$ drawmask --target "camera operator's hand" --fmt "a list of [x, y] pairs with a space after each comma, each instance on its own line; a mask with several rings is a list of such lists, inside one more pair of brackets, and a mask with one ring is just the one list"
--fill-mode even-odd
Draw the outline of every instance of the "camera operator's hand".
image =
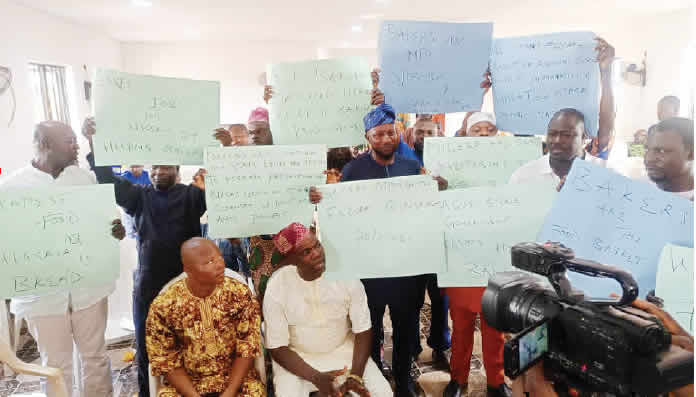
[[681, 326], [678, 322], [674, 320], [670, 314], [664, 311], [655, 305], [642, 299], [636, 299], [632, 305], [637, 308], [649, 313], [656, 317], [664, 324], [666, 329], [672, 334], [672, 344], [680, 347], [690, 352], [694, 353], [694, 344], [693, 337], [685, 330]]
[[513, 397], [525, 397], [529, 396], [540, 397], [558, 397], [558, 395], [555, 391], [551, 382], [545, 379], [544, 373], [543, 360], [530, 368], [514, 380], [512, 386]]
[[[632, 305], [637, 308], [642, 310], [658, 318], [663, 323], [665, 327], [672, 335], [672, 344], [685, 350], [693, 353], [694, 349], [694, 342], [693, 338], [678, 322], [673, 319], [671, 315], [658, 307], [654, 304], [641, 299], [636, 299]], [[676, 390], [669, 393], [669, 396], [678, 397], [694, 397], [694, 385], [692, 384]]]

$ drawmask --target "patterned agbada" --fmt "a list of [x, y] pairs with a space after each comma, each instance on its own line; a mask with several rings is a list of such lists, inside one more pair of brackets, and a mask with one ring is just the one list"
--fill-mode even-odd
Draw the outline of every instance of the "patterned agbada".
[[[260, 326], [261, 317], [259, 305], [246, 285], [226, 277], [225, 281], [216, 288], [211, 295], [205, 298], [198, 298], [189, 291], [185, 279], [177, 282], [154, 300], [147, 319], [146, 332], [147, 349], [153, 376], [165, 375], [177, 368], [185, 368], [197, 391], [202, 395], [212, 393], [222, 393], [229, 384], [228, 374], [231, 370], [235, 357], [254, 358], [261, 354]], [[254, 397], [265, 396], [265, 388], [261, 381], [257, 372], [252, 368], [240, 387], [237, 395]], [[166, 388], [160, 396], [178, 396], [173, 388]]]

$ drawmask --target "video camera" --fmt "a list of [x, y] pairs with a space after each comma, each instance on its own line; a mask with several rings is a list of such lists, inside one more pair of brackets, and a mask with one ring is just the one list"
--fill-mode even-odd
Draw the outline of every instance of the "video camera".
[[[555, 385], [576, 388], [585, 392], [605, 392], [620, 396], [654, 396], [693, 383], [694, 362], [692, 353], [671, 345], [671, 335], [657, 318], [641, 310], [629, 306], [638, 295], [638, 286], [631, 274], [621, 269], [574, 257], [573, 251], [558, 243], [522, 243], [511, 248], [512, 266], [544, 277], [517, 271], [499, 273], [490, 280], [482, 299], [482, 314], [487, 323], [501, 332], [519, 333], [504, 345], [504, 366], [506, 375], [514, 379], [543, 358], [545, 371]], [[590, 276], [613, 278], [621, 285], [624, 295], [616, 299], [586, 301], [583, 292], [573, 289], [566, 275], [567, 270]]]

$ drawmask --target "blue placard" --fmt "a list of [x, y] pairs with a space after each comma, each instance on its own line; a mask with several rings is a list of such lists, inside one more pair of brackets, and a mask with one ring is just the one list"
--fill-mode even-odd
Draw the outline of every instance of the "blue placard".
[[597, 136], [600, 93], [599, 84], [599, 68], [596, 58], [594, 32], [569, 32], [540, 35], [495, 39], [493, 43], [490, 67], [493, 85], [493, 96], [498, 129], [525, 134], [545, 135], [551, 118], [555, 112], [563, 108], [574, 108], [585, 114], [586, 128], [589, 135]]
[[487, 67], [491, 48], [493, 23], [452, 23], [401, 21], [382, 21], [379, 37], [379, 55], [382, 72], [380, 87], [385, 94], [386, 102], [392, 105], [398, 113], [442, 113], [480, 110], [482, 103], [482, 90], [480, 86]]
[[[563, 187], [540, 233], [538, 242], [553, 241], [560, 242], [574, 250], [577, 257], [623, 268], [631, 272], [639, 285], [641, 296], [645, 296], [649, 291], [655, 289], [658, 265], [662, 249], [668, 243], [689, 247], [693, 247], [693, 237], [694, 223], [692, 202], [680, 196], [660, 190], [654, 185], [629, 179], [600, 166], [576, 159]], [[570, 272], [570, 277], [574, 287], [585, 291], [589, 296], [608, 298], [611, 293], [621, 291], [617, 284], [587, 277], [575, 276]]]

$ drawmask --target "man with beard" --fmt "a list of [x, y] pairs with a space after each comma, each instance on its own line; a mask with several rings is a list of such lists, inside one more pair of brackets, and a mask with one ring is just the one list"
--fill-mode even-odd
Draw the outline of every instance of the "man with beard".
[[693, 200], [694, 196], [694, 181], [692, 168], [694, 157], [694, 125], [692, 120], [684, 118], [671, 118], [658, 123], [651, 131], [647, 140], [644, 162], [649, 178], [662, 190]]
[[[363, 285], [357, 281], [329, 281], [321, 277], [326, 269], [324, 251], [316, 235], [302, 224], [292, 223], [275, 235], [274, 245], [285, 266], [274, 273], [269, 282], [264, 305], [264, 316], [266, 324], [266, 346], [271, 352], [274, 363], [273, 375], [276, 395], [280, 397], [298, 396], [306, 397], [317, 391], [320, 396], [349, 396], [351, 390], [361, 396], [387, 397], [392, 395], [390, 386], [370, 358], [371, 342], [372, 337], [370, 315]], [[342, 386], [336, 385], [336, 378], [346, 374], [346, 379]], [[343, 369], [350, 367], [350, 372]]]
[[[410, 375], [411, 361], [417, 353], [416, 349], [419, 344], [418, 335], [419, 312], [424, 286], [424, 280], [422, 276], [379, 278], [362, 280], [368, 299], [371, 316], [373, 338], [372, 349], [372, 357], [378, 366], [383, 366], [381, 354], [384, 336], [383, 331], [383, 318], [386, 306], [389, 306], [394, 332], [393, 370], [396, 386], [396, 396], [413, 396], [422, 395], [423, 391]], [[359, 156], [344, 167], [341, 182], [415, 175], [421, 174], [422, 168], [418, 162], [399, 155], [396, 151], [401, 139], [395, 128], [394, 123], [396, 115], [391, 105], [382, 103], [364, 117], [365, 136], [371, 147], [370, 151]], [[315, 204], [321, 202], [322, 194], [314, 187], [310, 187], [309, 200]], [[444, 178], [436, 177], [440, 191], [447, 189], [447, 182]]]
[[[523, 183], [546, 179], [551, 180], [560, 187], [571, 168], [573, 162], [577, 157], [598, 165], [611, 168], [611, 162], [594, 156], [587, 152], [583, 143], [587, 135], [585, 127], [585, 117], [583, 113], [573, 108], [565, 108], [556, 112], [549, 122], [546, 139], [549, 150], [548, 154], [524, 165], [514, 172], [510, 179], [510, 183]], [[597, 60], [600, 69], [602, 85], [602, 95], [600, 101], [598, 135], [600, 143], [600, 152], [605, 149], [613, 134], [615, 117], [613, 93], [611, 87], [611, 79], [612, 63], [615, 51], [613, 47], [601, 39], [597, 39]]]

